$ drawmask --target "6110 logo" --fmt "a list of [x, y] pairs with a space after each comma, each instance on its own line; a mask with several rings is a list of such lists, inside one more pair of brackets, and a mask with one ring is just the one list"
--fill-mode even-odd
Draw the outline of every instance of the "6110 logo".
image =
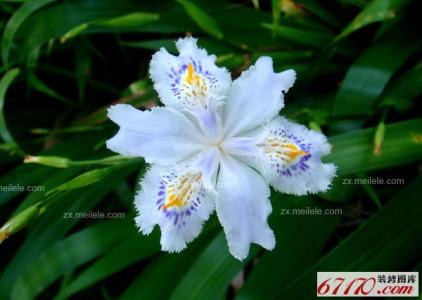
[[419, 297], [418, 276], [418, 272], [317, 272], [317, 297], [366, 297]]

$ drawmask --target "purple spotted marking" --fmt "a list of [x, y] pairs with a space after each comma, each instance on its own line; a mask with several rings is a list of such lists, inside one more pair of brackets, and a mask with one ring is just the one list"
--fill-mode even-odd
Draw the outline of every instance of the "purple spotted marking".
[[201, 202], [200, 198], [205, 196], [205, 189], [201, 186], [197, 193], [197, 197], [193, 197], [190, 205], [186, 206], [182, 208], [178, 207], [171, 207], [163, 208], [165, 200], [165, 196], [166, 190], [169, 184], [173, 181], [179, 179], [175, 172], [171, 172], [171, 173], [164, 175], [161, 180], [159, 185], [157, 194], [159, 198], [156, 202], [157, 210], [162, 211], [165, 217], [172, 221], [172, 224], [178, 228], [186, 226], [188, 220], [197, 210]]
[[[183, 88], [181, 85], [182, 80], [181, 79], [182, 76], [188, 68], [188, 64], [191, 63], [193, 67], [195, 72], [201, 75], [208, 80], [210, 86], [207, 88], [211, 89], [216, 86], [218, 81], [209, 71], [204, 69], [200, 61], [196, 61], [191, 57], [189, 58], [190, 62], [182, 64], [176, 69], [172, 66], [171, 71], [173, 73], [167, 73], [167, 74], [171, 81], [170, 85], [170, 89], [175, 97], [182, 100]], [[188, 99], [183, 99], [186, 101], [189, 103]]]
[[[301, 159], [297, 162], [287, 166], [280, 165], [278, 162], [273, 162], [272, 167], [276, 169], [277, 174], [287, 177], [292, 177], [297, 176], [305, 172], [309, 169], [309, 164], [308, 166], [307, 161], [311, 158], [311, 154], [299, 158]], [[292, 134], [288, 134], [285, 130], [280, 128], [277, 128], [270, 131], [270, 135], [272, 135], [283, 138], [287, 138], [294, 143], [299, 146], [302, 151], [310, 153], [312, 146], [310, 143], [306, 143], [304, 139], [296, 136]]]

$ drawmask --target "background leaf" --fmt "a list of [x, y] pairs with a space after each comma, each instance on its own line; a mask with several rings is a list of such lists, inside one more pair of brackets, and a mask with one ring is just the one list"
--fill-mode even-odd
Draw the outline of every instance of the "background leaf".
[[19, 74], [20, 70], [16, 68], [11, 70], [10, 70], [4, 75], [0, 81], [0, 135], [5, 142], [8, 143], [14, 143], [14, 140], [12, 136], [8, 130], [6, 125], [6, 121], [4, 115], [4, 108], [5, 98], [7, 90], [13, 81]]
[[186, 12], [198, 25], [201, 28], [206, 32], [218, 39], [222, 39], [224, 37], [223, 33], [219, 27], [218, 23], [207, 13], [195, 4], [189, 1], [185, 0], [177, 0], [177, 2], [181, 4], [184, 8]]

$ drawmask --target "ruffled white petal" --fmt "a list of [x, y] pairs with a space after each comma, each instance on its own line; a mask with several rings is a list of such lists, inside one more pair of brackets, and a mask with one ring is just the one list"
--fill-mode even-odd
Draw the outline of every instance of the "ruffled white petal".
[[305, 126], [293, 123], [281, 117], [277, 117], [266, 127], [261, 135], [257, 139], [256, 144], [261, 153], [252, 159], [245, 156], [247, 161], [263, 174], [263, 175], [274, 188], [280, 191], [291, 194], [302, 195], [310, 193], [324, 192], [329, 188], [336, 171], [334, 164], [322, 164], [321, 157], [329, 153], [331, 148], [325, 136], [318, 132], [307, 129]]
[[138, 227], [145, 234], [149, 234], [155, 225], [159, 225], [161, 232], [161, 244], [162, 250], [170, 252], [179, 252], [185, 248], [187, 244], [199, 235], [203, 227], [203, 223], [207, 220], [214, 209], [214, 204], [213, 193], [206, 190], [203, 183], [203, 173], [191, 166], [183, 165], [171, 169], [167, 169], [153, 165], [146, 175], [141, 184], [141, 191], [136, 195], [135, 204], [138, 214], [135, 220]]
[[237, 259], [242, 260], [247, 257], [251, 243], [256, 243], [269, 250], [273, 249], [275, 245], [275, 238], [273, 233], [267, 223], [267, 219], [272, 210], [270, 200], [269, 202], [270, 189], [262, 177], [248, 166], [241, 162], [233, 158], [227, 156], [222, 159], [217, 185], [216, 208], [217, 214], [225, 232], [231, 254]]
[[153, 55], [150, 66], [150, 74], [161, 100], [166, 106], [175, 108], [181, 111], [188, 111], [192, 113], [205, 109], [210, 106], [216, 107], [219, 101], [224, 98], [231, 83], [231, 78], [229, 72], [224, 68], [220, 68], [215, 65], [216, 57], [213, 55], [208, 55], [204, 49], [197, 48], [197, 39], [189, 37], [179, 40], [175, 43], [180, 54], [176, 56], [170, 54], [163, 48]]
[[107, 147], [111, 150], [126, 156], [143, 156], [147, 162], [159, 163], [163, 165], [172, 164], [197, 154], [201, 151], [201, 143], [203, 143], [203, 138], [200, 130], [196, 128], [190, 120], [180, 113], [170, 108], [154, 108], [149, 111], [141, 111], [129, 105], [120, 104], [109, 107], [108, 114], [109, 118], [120, 126], [118, 133], [112, 138], [107, 141]]
[[275, 117], [284, 106], [284, 96], [283, 92], [287, 92], [294, 82], [296, 77], [295, 71], [289, 70], [279, 73], [275, 73], [273, 69], [272, 60], [270, 57], [261, 57], [257, 62], [246, 71], [236, 80], [233, 83], [229, 93], [227, 104], [225, 105], [223, 119], [225, 132], [227, 136], [235, 136], [246, 132], [258, 126], [263, 125]]

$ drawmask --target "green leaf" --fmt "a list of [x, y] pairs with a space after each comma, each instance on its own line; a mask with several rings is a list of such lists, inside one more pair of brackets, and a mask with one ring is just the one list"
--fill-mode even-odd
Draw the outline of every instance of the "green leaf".
[[[9, 173], [4, 175], [0, 179], [0, 186], [6, 186], [10, 184], [18, 186], [34, 186], [40, 183], [49, 173], [46, 167], [31, 167], [27, 165], [21, 165]], [[0, 193], [0, 205], [7, 203], [7, 202], [23, 192], [21, 189], [11, 190], [12, 191]], [[22, 176], [22, 174], [26, 174], [26, 176]]]
[[121, 163], [117, 165], [99, 169], [92, 170], [84, 173], [69, 181], [60, 185], [53, 189], [52, 189], [46, 193], [46, 197], [47, 196], [54, 193], [72, 190], [82, 188], [96, 183], [107, 177], [111, 174], [118, 172], [123, 169], [129, 165], [135, 166], [139, 165], [134, 161], [126, 161], [128, 162]]
[[[184, 269], [191, 263], [192, 255], [188, 255], [184, 252], [180, 254], [162, 254], [146, 266], [118, 299], [121, 300], [130, 300], [135, 299], [141, 295], [146, 298], [151, 300], [168, 299], [168, 297], [171, 292], [171, 288], [176, 283], [186, 270]], [[163, 287], [163, 282], [165, 283], [165, 287]]]
[[373, 186], [365, 182], [368, 177], [366, 173], [359, 173], [357, 176], [357, 178], [361, 179], [363, 183], [362, 186], [363, 189], [371, 200], [373, 201], [376, 206], [380, 209], [382, 208], [382, 205], [380, 200]]
[[275, 37], [279, 30], [279, 26], [281, 13], [281, 0], [272, 0], [271, 2], [272, 6], [272, 10], [273, 26], [273, 36]]
[[[75, 73], [71, 71], [48, 63], [40, 62], [38, 65], [38, 69], [49, 74], [51, 76], [56, 76], [62, 80], [70, 80], [68, 79], [75, 80]], [[87, 81], [91, 86], [97, 89], [105, 91], [113, 95], [120, 95], [120, 90], [116, 89], [113, 85], [104, 83], [93, 78], [88, 76]]]
[[86, 88], [87, 78], [90, 71], [92, 64], [92, 51], [89, 50], [90, 45], [88, 41], [84, 39], [78, 42], [78, 46], [75, 50], [75, 65], [74, 70], [75, 78], [77, 81], [78, 93], [79, 103], [82, 103], [84, 100]]
[[76, 219], [63, 218], [65, 213], [83, 213], [89, 211], [94, 207], [116, 186], [122, 182], [134, 170], [136, 166], [130, 166], [121, 171], [115, 172], [105, 179], [95, 184], [84, 189], [84, 193], [80, 190], [76, 190], [61, 194], [57, 194], [56, 203], [60, 203], [60, 205], [53, 205], [31, 224], [30, 231], [22, 245], [16, 251], [12, 260], [8, 262], [1, 275], [0, 280], [0, 298], [9, 299], [12, 285], [16, 280], [25, 270], [27, 265], [33, 260], [50, 244], [63, 236], [80, 220]]
[[[215, 235], [214, 224], [208, 224], [205, 229], [198, 238], [188, 245], [190, 246], [180, 253], [162, 253], [150, 262], [129, 285], [129, 286], [119, 298], [121, 300], [130, 300], [138, 298], [141, 294], [144, 298], [151, 300], [169, 299], [172, 292], [192, 264], [201, 253], [204, 246], [208, 244], [210, 240], [213, 240]], [[165, 282], [165, 288], [162, 287]]]
[[398, 110], [405, 110], [411, 108], [411, 99], [412, 99], [422, 94], [422, 62], [419, 62], [410, 70], [387, 86], [378, 106], [382, 107], [387, 106], [393, 107]]
[[252, 62], [256, 62], [260, 56], [270, 55], [273, 59], [275, 65], [287, 65], [291, 64], [306, 61], [304, 62], [308, 61], [314, 57], [315, 53], [316, 52], [310, 51], [303, 51], [293, 50], [295, 51], [265, 52], [257, 51], [252, 55], [251, 60]]
[[2, 57], [3, 63], [7, 66], [9, 63], [9, 56], [10, 50], [13, 44], [13, 41], [17, 32], [20, 27], [29, 16], [37, 10], [46, 5], [55, 1], [56, 0], [32, 0], [34, 1], [29, 1], [24, 4], [18, 9], [8, 21], [4, 30], [1, 46]]
[[26, 61], [26, 68], [29, 69], [35, 69], [37, 65], [41, 50], [41, 49], [40, 45], [39, 47], [35, 47], [28, 55]]
[[83, 33], [88, 29], [89, 25], [89, 23], [83, 23], [81, 24], [80, 24], [71, 29], [67, 32], [60, 38], [60, 42], [63, 43], [64, 43], [73, 38]]
[[7, 90], [15, 78], [19, 75], [20, 71], [21, 70], [17, 68], [9, 70], [1, 79], [0, 82], [0, 135], [2, 138], [6, 143], [15, 144], [15, 142], [7, 127], [4, 115], [4, 108], [5, 98]]
[[65, 168], [69, 167], [69, 159], [63, 157], [53, 156], [30, 156], [30, 155], [25, 157], [24, 162], [25, 163], [35, 163], [47, 166], [58, 168]]
[[163, 39], [159, 40], [143, 40], [139, 41], [123, 42], [119, 43], [123, 46], [138, 48], [149, 49], [154, 50], [158, 50], [162, 47], [166, 49], [169, 53], [176, 53], [178, 52], [176, 47], [175, 42], [173, 39]]
[[96, 25], [101, 27], [114, 28], [121, 30], [127, 28], [135, 28], [140, 27], [150, 22], [157, 21], [160, 19], [160, 15], [156, 13], [134, 12], [136, 13], [132, 13], [119, 17], [100, 21], [96, 21], [91, 25]]
[[[228, 44], [224, 42], [211, 37], [204, 37], [198, 40], [198, 46], [203, 48], [207, 50], [207, 52], [212, 53], [220, 58], [222, 55], [226, 55], [233, 56], [237, 54], [241, 56], [243, 51], [239, 51], [239, 49]], [[124, 42], [119, 43], [124, 46], [154, 50], [158, 50], [163, 47], [170, 53], [178, 54], [174, 39], [161, 39], [157, 40], [148, 40]]]
[[101, 280], [114, 274], [143, 259], [152, 255], [160, 250], [159, 245], [158, 233], [156, 230], [153, 235], [147, 237], [143, 236], [138, 233], [126, 239], [114, 247], [110, 251], [87, 268], [76, 278], [69, 283], [55, 298], [56, 300], [66, 298], [96, 283]]
[[[59, 172], [51, 172], [51, 170], [46, 170], [48, 175], [43, 175], [39, 176], [43, 179], [39, 184], [35, 185], [41, 189], [38, 191], [33, 191], [27, 194], [25, 198], [21, 202], [12, 215], [15, 215], [25, 209], [41, 201], [45, 196], [45, 192], [50, 190], [63, 183], [70, 180], [76, 176], [81, 173], [81, 168], [72, 168]], [[31, 177], [34, 175], [30, 172], [28, 172]]]
[[324, 4], [319, 1], [315, 0], [299, 0], [298, 3], [299, 5], [303, 5], [306, 9], [307, 10], [311, 12], [320, 19], [327, 23], [328, 24], [334, 27], [341, 27], [341, 24], [339, 20], [339, 17], [334, 14], [329, 8], [328, 10], [328, 4], [326, 8]]
[[90, 32], [95, 32], [108, 31], [113, 30], [122, 31], [130, 29], [137, 30], [145, 24], [159, 20], [160, 15], [156, 13], [150, 13], [137, 12], [125, 15], [115, 18], [101, 19], [95, 20], [88, 22], [79, 24], [64, 34], [60, 39], [62, 43], [63, 43], [83, 33]]
[[[85, 159], [93, 154], [93, 149], [97, 138], [106, 138], [104, 133], [88, 133], [84, 134], [81, 134], [76, 137], [63, 140], [52, 148], [41, 153], [46, 156], [55, 156], [58, 154], [69, 157], [76, 158], [83, 158]], [[0, 185], [5, 186], [10, 184], [23, 187], [40, 185], [46, 178], [52, 176], [51, 168], [39, 165], [23, 164], [0, 177]], [[23, 193], [21, 189], [18, 190], [0, 193], [0, 205], [4, 204], [15, 197]], [[25, 173], [25, 177], [21, 175]]]
[[381, 39], [374, 45], [362, 53], [349, 69], [336, 98], [333, 115], [344, 115], [365, 114], [370, 113], [376, 100], [382, 93], [387, 83], [399, 67], [405, 62], [408, 57], [422, 45], [421, 41], [406, 30], [406, 26], [399, 29], [395, 29]]
[[87, 172], [75, 178], [52, 189], [45, 194], [45, 198], [11, 218], [7, 222], [0, 230], [0, 243], [11, 235], [24, 227], [27, 223], [47, 209], [52, 203], [54, 204], [61, 197], [56, 193], [80, 188], [94, 184], [110, 175], [112, 172], [116, 172], [125, 167], [125, 163], [120, 165], [102, 169], [99, 169]]
[[33, 72], [30, 72], [27, 78], [28, 80], [28, 84], [36, 90], [48, 96], [58, 100], [67, 104], [73, 105], [75, 104], [62, 95], [58, 93], [58, 92], [51, 88], [37, 77]]
[[331, 137], [329, 140], [333, 147], [332, 153], [324, 159], [328, 162], [334, 162], [337, 166], [337, 174], [342, 175], [365, 171], [370, 171], [408, 164], [420, 160], [422, 153], [422, 118], [398, 123], [385, 126], [385, 135], [382, 147], [382, 154], [379, 156], [373, 154], [373, 140], [375, 132], [375, 128], [367, 129], [343, 134]]
[[0, 229], [0, 244], [5, 240], [11, 235], [15, 233], [27, 225], [27, 223], [37, 216], [40, 212], [40, 208], [37, 206], [31, 206], [20, 213], [6, 222]]
[[293, 42], [299, 45], [303, 45], [318, 48], [322, 48], [328, 45], [332, 38], [333, 37], [331, 33], [300, 28], [286, 25], [281, 25], [275, 28], [273, 24], [263, 23], [262, 26], [267, 29], [273, 30], [277, 32], [277, 36], [284, 40], [288, 41]]
[[185, 10], [188, 15], [196, 22], [198, 26], [206, 32], [218, 39], [223, 39], [224, 35], [217, 22], [206, 12], [201, 8], [195, 4], [189, 1], [185, 0], [177, 0], [177, 2], [181, 4]]
[[[143, 88], [139, 90], [131, 96], [121, 98], [119, 102], [133, 105], [134, 107], [141, 106], [147, 104], [153, 100], [155, 100], [156, 94], [153, 90], [148, 81], [148, 85]], [[107, 119], [107, 110], [110, 105], [100, 107], [100, 108], [94, 112], [75, 121], [75, 124], [82, 125], [95, 125], [99, 123], [105, 122]]]
[[74, 166], [81, 166], [104, 165], [114, 165], [119, 163], [126, 162], [129, 160], [133, 160], [133, 162], [139, 161], [139, 159], [135, 158], [126, 157], [119, 155], [110, 156], [105, 158], [93, 160], [85, 160], [81, 161], [71, 160], [67, 158], [63, 157], [53, 156], [33, 156], [29, 155], [24, 158], [24, 163], [34, 163], [56, 168], [66, 168]]
[[201, 254], [172, 293], [170, 299], [174, 300], [179, 299], [220, 299], [224, 296], [231, 281], [240, 270], [242, 270], [247, 262], [256, 255], [257, 251], [256, 247], [251, 248], [248, 258], [241, 262], [237, 260], [229, 253], [226, 239], [223, 232], [220, 232]]
[[25, 271], [18, 278], [12, 289], [11, 298], [16, 300], [33, 299], [47, 287], [62, 275], [75, 269], [84, 263], [108, 251], [110, 247], [126, 237], [131, 231], [132, 226], [131, 221], [124, 219], [118, 219], [101, 223], [88, 227], [61, 240], [56, 242], [45, 250], [27, 266]]
[[[47, 0], [44, 2], [55, 2], [51, 5], [38, 11], [31, 15], [25, 15], [25, 19], [20, 24], [19, 32], [15, 31], [12, 38], [18, 40], [18, 47], [14, 48], [14, 58], [17, 60], [23, 60], [31, 50], [36, 47], [57, 38], [61, 37], [71, 30], [83, 24], [88, 24], [93, 21], [105, 20], [119, 17], [136, 12], [147, 10], [151, 7], [148, 2], [140, 1], [127, 1], [113, 0], [91, 1], [80, 0], [60, 2], [60, 1]], [[98, 32], [109, 32], [114, 30], [104, 27], [102, 29], [98, 26]], [[45, 26], [48, 19], [49, 26]], [[31, 1], [24, 5], [32, 3]]]
[[77, 189], [90, 185], [91, 185], [101, 180], [107, 176], [112, 172], [112, 167], [107, 167], [109, 168], [98, 169], [86, 172], [67, 182], [47, 192], [46, 195], [49, 195], [56, 192]]
[[379, 22], [396, 18], [398, 14], [398, 12], [410, 2], [410, 0], [373, 0], [367, 4], [367, 5], [351, 23], [344, 28], [340, 34], [336, 37], [335, 42], [343, 38], [357, 30], [363, 27], [375, 22]]

